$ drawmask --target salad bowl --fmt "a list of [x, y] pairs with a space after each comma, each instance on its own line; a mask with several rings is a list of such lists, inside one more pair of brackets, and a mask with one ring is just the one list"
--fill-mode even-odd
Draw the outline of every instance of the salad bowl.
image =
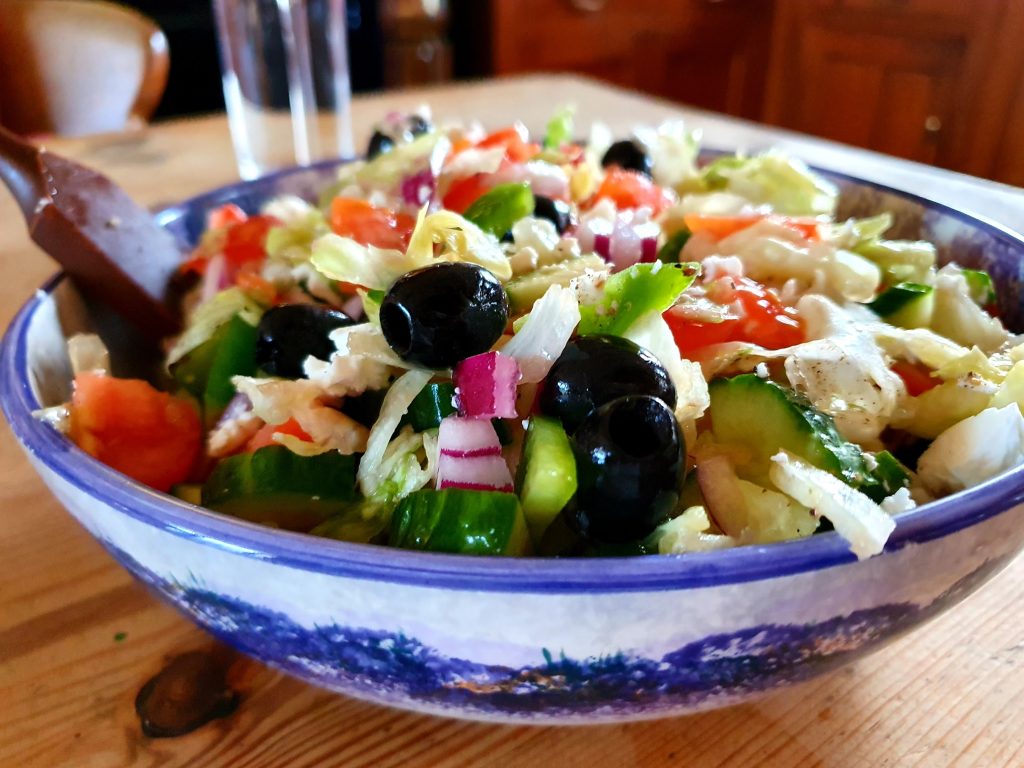
[[[569, 559], [475, 557], [414, 552], [324, 539], [262, 527], [204, 510], [136, 483], [85, 454], [32, 412], [67, 399], [70, 379], [65, 336], [99, 324], [117, 362], [142, 365], [135, 342], [83, 303], [67, 280], [58, 275], [25, 304], [7, 331], [1, 348], [0, 393], [6, 418], [40, 477], [75, 518], [128, 570], [214, 636], [274, 667], [327, 689], [376, 702], [439, 715], [515, 723], [598, 723], [677, 715], [739, 702], [820, 675], [858, 658], [955, 605], [1003, 568], [1024, 545], [1024, 466], [977, 486], [902, 514], [882, 554], [859, 561], [834, 531], [798, 541], [676, 556]], [[840, 217], [892, 211], [896, 236], [930, 239], [944, 258], [990, 272], [998, 285], [1001, 315], [1016, 329], [1024, 317], [1019, 290], [1024, 238], [990, 222], [912, 195], [821, 170], [842, 188]], [[211, 210], [230, 201], [250, 212], [272, 196], [288, 193], [312, 199], [335, 175], [336, 164], [328, 163], [223, 188], [157, 212], [157, 220], [184, 243], [195, 243]]]

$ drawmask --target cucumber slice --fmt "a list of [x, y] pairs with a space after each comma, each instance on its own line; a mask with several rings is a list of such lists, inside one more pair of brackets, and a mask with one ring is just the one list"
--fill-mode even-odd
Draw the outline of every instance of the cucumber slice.
[[283, 446], [270, 446], [251, 453], [231, 456], [218, 464], [202, 489], [202, 504], [208, 508], [247, 520], [291, 530], [308, 531], [328, 518], [345, 510], [356, 498], [356, 457], [332, 452], [307, 457], [294, 454]]
[[533, 415], [528, 426], [516, 484], [528, 528], [533, 542], [540, 542], [545, 531], [576, 491], [577, 481], [575, 460], [567, 435], [557, 419]]
[[201, 401], [207, 426], [213, 424], [236, 393], [230, 378], [236, 375], [251, 375], [256, 372], [255, 347], [258, 333], [257, 328], [237, 314], [216, 330], [211, 338], [187, 354], [172, 366], [171, 373], [178, 383]]
[[877, 466], [870, 472], [870, 478], [858, 489], [877, 503], [909, 484], [910, 477], [907, 468], [886, 449], [873, 455]]
[[771, 457], [783, 449], [857, 487], [867, 479], [867, 471], [860, 448], [842, 439], [831, 417], [819, 411], [797, 393], [754, 374], [744, 374], [726, 379], [714, 379], [709, 386], [712, 429], [716, 442], [745, 448], [748, 453], [747, 461], [737, 463], [738, 473], [766, 487], [772, 484], [767, 480]]
[[311, 530], [311, 535], [358, 543], [382, 543], [386, 541], [390, 520], [390, 509], [388, 505], [376, 504], [372, 502], [357, 502], [341, 513], [333, 516]]
[[905, 328], [924, 328], [930, 325], [934, 311], [935, 299], [934, 289], [930, 286], [911, 282], [902, 282], [888, 289], [867, 305], [871, 309], [890, 324]]
[[464, 217], [475, 224], [481, 229], [499, 238], [511, 230], [513, 224], [533, 213], [535, 204], [530, 185], [526, 183], [511, 183], [496, 186], [473, 202], [465, 212]]
[[572, 280], [582, 275], [588, 270], [607, 270], [608, 266], [604, 259], [594, 253], [542, 267], [513, 279], [506, 284], [512, 314], [528, 312], [535, 302], [542, 297], [549, 287], [556, 284], [564, 286], [568, 286]]
[[529, 550], [530, 541], [525, 521], [518, 499], [515, 494], [458, 489], [448, 489], [440, 491], [422, 490], [412, 493], [400, 502], [392, 517], [389, 544], [395, 547], [428, 551], [478, 555], [523, 555]]
[[182, 500], [197, 506], [201, 504], [202, 485], [197, 484], [182, 483], [171, 486], [170, 490], [170, 494]]
[[454, 402], [455, 388], [451, 382], [429, 383], [423, 388], [410, 404], [400, 424], [410, 424], [416, 432], [422, 432], [426, 430], [438, 428], [444, 418], [457, 412]]

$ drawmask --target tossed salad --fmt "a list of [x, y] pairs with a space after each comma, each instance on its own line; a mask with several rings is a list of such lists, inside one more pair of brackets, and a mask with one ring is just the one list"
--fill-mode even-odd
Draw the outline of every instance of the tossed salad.
[[698, 136], [676, 121], [615, 141], [600, 124], [578, 145], [571, 109], [556, 113], [543, 136], [531, 137], [520, 124], [489, 133], [476, 126], [436, 127], [425, 112], [389, 116], [372, 135], [366, 160], [348, 164], [318, 202], [283, 196], [250, 213], [229, 204], [211, 213], [206, 233], [181, 271], [194, 279], [184, 333], [168, 342], [162, 386], [111, 376], [106, 351], [95, 336], [78, 336], [68, 342], [75, 376], [72, 402], [41, 414], [94, 457], [152, 487], [243, 520], [315, 535], [429, 551], [501, 555], [592, 555], [690, 552], [803, 538], [834, 528], [859, 558], [881, 552], [898, 514], [929, 500], [970, 487], [1024, 460], [1024, 345], [1000, 324], [990, 276], [952, 263], [939, 267], [931, 243], [886, 239], [891, 216], [836, 221], [837, 190], [797, 160], [775, 151], [698, 163]]

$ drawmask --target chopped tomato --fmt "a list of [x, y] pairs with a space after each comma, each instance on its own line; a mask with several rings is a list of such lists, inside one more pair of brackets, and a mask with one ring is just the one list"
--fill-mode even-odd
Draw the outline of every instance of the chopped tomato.
[[707, 215], [694, 213], [684, 215], [684, 223], [692, 233], [705, 232], [717, 241], [767, 219], [799, 232], [806, 240], [816, 241], [820, 239], [818, 232], [818, 222], [811, 218], [798, 218], [767, 214], [751, 214], [728, 216]]
[[230, 268], [237, 269], [246, 264], [262, 261], [266, 256], [265, 246], [267, 234], [271, 228], [280, 224], [276, 218], [263, 215], [257, 215], [230, 226], [227, 231], [223, 248], [223, 252]]
[[75, 378], [71, 407], [71, 438], [80, 448], [109, 466], [157, 490], [166, 491], [173, 485], [187, 479], [201, 448], [202, 432], [197, 410], [191, 402], [157, 390], [143, 380], [123, 379], [92, 373], [82, 373]]
[[283, 423], [276, 425], [266, 424], [250, 438], [245, 450], [250, 453], [262, 448], [279, 444], [272, 437], [276, 434], [283, 434], [293, 436], [304, 441], [312, 441], [311, 436], [301, 428], [296, 419], [292, 418]]
[[610, 168], [606, 173], [604, 179], [592, 198], [594, 202], [604, 198], [612, 200], [618, 209], [632, 209], [648, 206], [652, 211], [652, 215], [656, 215], [673, 203], [673, 199], [669, 193], [638, 172], [619, 168]]
[[922, 364], [902, 361], [896, 361], [890, 369], [902, 379], [910, 396], [915, 397], [937, 386], [941, 382], [936, 378], [931, 376], [931, 369]]
[[770, 349], [778, 349], [804, 342], [803, 323], [795, 309], [785, 306], [770, 289], [748, 278], [721, 278], [709, 287], [708, 298], [723, 304], [736, 304], [737, 316], [718, 323], [693, 321], [674, 308], [663, 313], [682, 356], [689, 357], [706, 346], [729, 341], [745, 341]]
[[207, 219], [207, 229], [217, 229], [244, 222], [248, 217], [240, 207], [232, 203], [228, 203], [221, 206], [209, 213]]
[[491, 174], [480, 173], [455, 181], [450, 187], [444, 196], [442, 202], [444, 208], [461, 214], [474, 202], [491, 188], [490, 178]]
[[331, 202], [330, 213], [330, 226], [335, 233], [355, 240], [363, 245], [370, 245], [382, 248], [405, 250], [416, 221], [412, 216], [374, 205], [365, 200], [351, 198], [337, 197]]
[[477, 147], [484, 149], [502, 146], [506, 149], [506, 159], [515, 163], [525, 162], [540, 153], [541, 149], [540, 144], [528, 142], [528, 134], [523, 124], [518, 124], [493, 132], [478, 143]]
[[197, 249], [192, 257], [181, 264], [179, 271], [183, 274], [194, 273], [202, 276], [206, 271], [209, 259], [207, 255]]
[[273, 284], [251, 269], [243, 269], [238, 274], [235, 280], [235, 284], [262, 304], [274, 304], [277, 300], [277, 290]]

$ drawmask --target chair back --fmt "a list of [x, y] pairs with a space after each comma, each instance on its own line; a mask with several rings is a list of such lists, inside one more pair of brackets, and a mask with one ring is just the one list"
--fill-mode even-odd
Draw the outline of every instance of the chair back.
[[76, 135], [119, 130], [148, 119], [155, 110], [166, 86], [169, 64], [167, 39], [157, 25], [136, 11], [104, 0], [0, 0], [0, 122], [20, 134], [50, 133]]

